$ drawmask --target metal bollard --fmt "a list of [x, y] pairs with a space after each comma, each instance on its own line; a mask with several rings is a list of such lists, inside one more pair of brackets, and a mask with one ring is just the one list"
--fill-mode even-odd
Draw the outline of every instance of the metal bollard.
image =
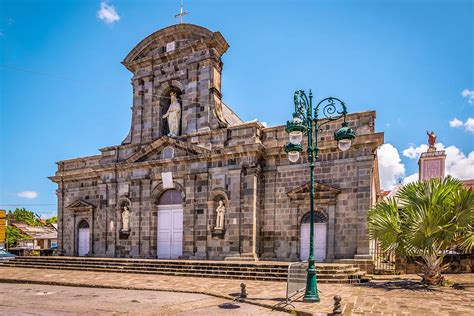
[[334, 304], [333, 311], [332, 315], [341, 315], [342, 313], [341, 297], [339, 295], [335, 295], [333, 299], [334, 299]]
[[241, 287], [240, 296], [238, 297], [242, 298], [246, 298], [247, 296], [246, 287], [245, 283], [241, 283], [240, 286]]

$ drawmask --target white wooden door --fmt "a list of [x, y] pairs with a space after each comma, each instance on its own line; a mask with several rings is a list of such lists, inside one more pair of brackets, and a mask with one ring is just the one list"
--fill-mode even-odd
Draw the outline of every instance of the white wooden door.
[[[326, 243], [327, 223], [314, 223], [315, 232], [314, 245], [314, 255], [316, 261], [324, 261], [326, 258]], [[300, 260], [308, 260], [309, 255], [310, 231], [310, 223], [305, 223], [301, 225], [300, 252]]]
[[78, 231], [78, 255], [80, 256], [84, 256], [88, 254], [89, 252], [89, 248], [90, 232], [89, 228], [80, 228]]
[[177, 259], [182, 255], [183, 237], [183, 209], [181, 205], [167, 205], [158, 207], [158, 216], [157, 249], [157, 257], [161, 259]]

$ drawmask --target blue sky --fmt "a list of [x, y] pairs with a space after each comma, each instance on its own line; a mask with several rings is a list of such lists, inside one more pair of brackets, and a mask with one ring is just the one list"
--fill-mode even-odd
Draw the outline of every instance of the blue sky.
[[[385, 132], [386, 145], [379, 152], [384, 187], [388, 188], [399, 178], [416, 177], [418, 156], [426, 142], [426, 129], [434, 130], [448, 154], [448, 173], [463, 178], [474, 178], [474, 43], [474, 10], [472, 1], [451, 0], [439, 1], [210, 1], [183, 1], [188, 15], [185, 22], [201, 25], [215, 31], [220, 31], [231, 46], [224, 57], [223, 84], [224, 100], [245, 120], [259, 119], [271, 125], [283, 124], [291, 115], [293, 90], [311, 88], [318, 99], [331, 95], [344, 99], [350, 111], [377, 110], [376, 130]], [[14, 205], [24, 205], [46, 216], [53, 215], [56, 209], [55, 185], [46, 178], [56, 171], [56, 161], [99, 153], [98, 148], [119, 144], [128, 132], [131, 114], [131, 74], [119, 63], [135, 45], [152, 32], [177, 22], [173, 16], [179, 11], [179, 1], [109, 1], [102, 5], [102, 20], [97, 12], [101, 9], [101, 1], [48, 1], [0, 0], [0, 208], [12, 209]]]

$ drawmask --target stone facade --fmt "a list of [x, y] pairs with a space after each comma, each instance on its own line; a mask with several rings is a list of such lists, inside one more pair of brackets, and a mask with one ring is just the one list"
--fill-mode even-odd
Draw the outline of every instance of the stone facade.
[[[179, 24], [157, 31], [143, 40], [128, 55], [122, 63], [132, 72], [133, 98], [131, 131], [120, 145], [101, 149], [99, 155], [58, 162], [58, 170], [51, 180], [58, 184], [59, 248], [67, 255], [79, 255], [79, 243], [89, 242], [88, 256], [156, 258], [158, 254], [159, 204], [164, 193], [170, 190], [177, 192], [182, 211], [182, 258], [197, 259], [217, 259], [249, 257], [271, 260], [300, 260], [300, 231], [309, 210], [309, 169], [306, 159], [291, 164], [282, 148], [288, 139], [284, 126], [266, 128], [259, 122], [245, 123], [222, 102], [221, 87], [222, 56], [229, 46], [221, 34], [195, 25]], [[317, 219], [326, 224], [325, 259], [351, 258], [369, 253], [366, 218], [367, 210], [376, 200], [379, 189], [376, 150], [383, 141], [383, 133], [375, 133], [375, 111], [348, 114], [348, 125], [357, 131], [357, 136], [350, 150], [343, 152], [338, 150], [332, 134], [341, 127], [341, 121], [329, 122], [319, 133], [320, 155], [315, 167]], [[162, 117], [170, 103], [169, 92], [175, 92], [182, 105], [179, 137], [167, 137], [168, 125]], [[220, 199], [225, 203], [224, 230], [215, 230], [216, 210]], [[128, 206], [130, 211], [130, 231], [121, 231], [123, 206]], [[80, 229], [88, 229], [90, 239], [81, 239]]]

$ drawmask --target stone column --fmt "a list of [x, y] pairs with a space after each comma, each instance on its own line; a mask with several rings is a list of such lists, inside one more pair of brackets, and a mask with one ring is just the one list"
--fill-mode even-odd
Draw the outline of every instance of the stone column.
[[195, 223], [197, 214], [195, 208], [195, 174], [188, 174], [184, 176], [184, 188], [186, 199], [183, 210], [183, 257], [189, 258], [194, 256], [195, 236]]
[[369, 156], [358, 158], [355, 159], [358, 161], [357, 176], [357, 228], [356, 253], [354, 257], [356, 259], [371, 259], [369, 244], [370, 244], [369, 240], [367, 222], [367, 213], [371, 205], [371, 173], [373, 161], [373, 158]]
[[243, 215], [241, 228], [242, 234], [242, 256], [249, 257], [253, 257], [256, 261], [258, 258], [257, 254], [258, 240], [258, 218], [259, 216], [257, 206], [258, 208], [258, 179], [260, 168], [258, 167], [252, 167], [244, 170], [242, 178], [243, 193], [242, 195], [243, 199], [242, 203], [243, 209]]
[[143, 179], [141, 180], [140, 211], [140, 252], [139, 254], [141, 258], [150, 257], [151, 245], [150, 246], [151, 232], [152, 227], [151, 222], [152, 220], [150, 207], [151, 195], [151, 179]]
[[143, 101], [141, 115], [141, 142], [149, 142], [152, 140], [153, 120], [153, 109], [152, 105], [153, 95], [153, 77], [152, 75], [142, 78], [144, 85], [143, 97]]
[[114, 181], [113, 183], [107, 183], [107, 200], [108, 204], [107, 211], [108, 215], [107, 216], [107, 246], [106, 257], [115, 257], [116, 255], [117, 233], [118, 222], [117, 221], [117, 212], [116, 208], [117, 198], [117, 185]]

